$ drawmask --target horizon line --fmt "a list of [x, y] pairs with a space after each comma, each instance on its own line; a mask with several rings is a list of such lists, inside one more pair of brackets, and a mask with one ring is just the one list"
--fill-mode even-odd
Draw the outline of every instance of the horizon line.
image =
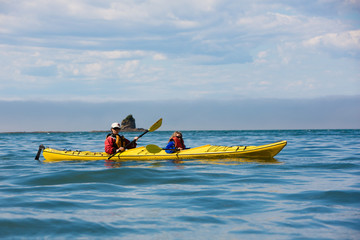
[[[190, 130], [179, 130], [184, 132], [191, 131], [293, 131], [304, 130], [302, 131], [311, 130], [360, 130], [360, 128], [295, 128], [291, 129], [232, 129], [224, 130], [226, 129], [220, 130]], [[18, 131], [4, 132], [0, 132], [0, 134], [25, 134], [30, 133], [28, 134], [35, 133], [102, 133], [111, 132], [108, 130], [90, 130], [86, 131]], [[132, 133], [141, 132], [145, 132], [143, 131], [133, 130], [135, 131], [119, 131], [121, 132]], [[165, 132], [174, 131], [176, 130], [159, 130], [155, 132]]]

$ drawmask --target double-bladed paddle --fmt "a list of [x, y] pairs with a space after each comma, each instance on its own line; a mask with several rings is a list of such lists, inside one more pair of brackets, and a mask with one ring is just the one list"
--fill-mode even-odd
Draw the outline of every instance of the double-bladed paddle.
[[[162, 124], [162, 118], [161, 118], [156, 122], [147, 130], [140, 135], [139, 134], [138, 139], [142, 137], [144, 135], [149, 132], [152, 132], [158, 129]], [[133, 140], [125, 146], [125, 149], [129, 146], [134, 142], [137, 140]], [[109, 156], [108, 160], [110, 160], [113, 156], [117, 154], [119, 152], [115, 152], [115, 153]]]

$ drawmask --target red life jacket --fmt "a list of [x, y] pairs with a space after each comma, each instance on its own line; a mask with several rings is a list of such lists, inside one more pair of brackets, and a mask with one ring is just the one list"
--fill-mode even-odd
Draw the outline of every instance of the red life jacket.
[[176, 137], [173, 137], [172, 140], [173, 140], [175, 144], [175, 148], [180, 148], [185, 149], [185, 146], [183, 138], [180, 139]]

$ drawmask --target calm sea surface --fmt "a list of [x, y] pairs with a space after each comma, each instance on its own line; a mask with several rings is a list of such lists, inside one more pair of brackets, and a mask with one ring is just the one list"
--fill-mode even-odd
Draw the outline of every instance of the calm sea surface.
[[[180, 163], [169, 161], [131, 161], [109, 166], [104, 161], [43, 163], [34, 160], [39, 145], [61, 149], [103, 151], [105, 133], [78, 132], [74, 133], [32, 133], [0, 134], [0, 239], [105, 239], [290, 239], [360, 239], [360, 130], [278, 130], [270, 131], [183, 131], [187, 147], [194, 147], [206, 144], [221, 145], [261, 145], [281, 140], [287, 140], [288, 144], [276, 157], [275, 161], [251, 161], [243, 159], [230, 161], [220, 160], [211, 161], [187, 160]], [[138, 142], [141, 147], [150, 143], [164, 147], [172, 132], [158, 131], [144, 135]], [[123, 133], [128, 138], [132, 138], [140, 133]]]

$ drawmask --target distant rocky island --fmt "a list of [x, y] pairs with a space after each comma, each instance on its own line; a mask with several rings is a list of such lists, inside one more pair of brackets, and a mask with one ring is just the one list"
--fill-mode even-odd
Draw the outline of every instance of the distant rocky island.
[[136, 125], [134, 117], [131, 114], [126, 117], [126, 118], [122, 120], [121, 125], [120, 131], [126, 132], [133, 131], [144, 131], [147, 129], [140, 128], [136, 128]]
[[[146, 129], [142, 128], [136, 128], [136, 124], [135, 119], [132, 115], [133, 114], [131, 114], [121, 121], [120, 133], [121, 132], [137, 132], [146, 131]], [[101, 131], [90, 131], [93, 132], [105, 132], [110, 130], [103, 131], [103, 130]]]

